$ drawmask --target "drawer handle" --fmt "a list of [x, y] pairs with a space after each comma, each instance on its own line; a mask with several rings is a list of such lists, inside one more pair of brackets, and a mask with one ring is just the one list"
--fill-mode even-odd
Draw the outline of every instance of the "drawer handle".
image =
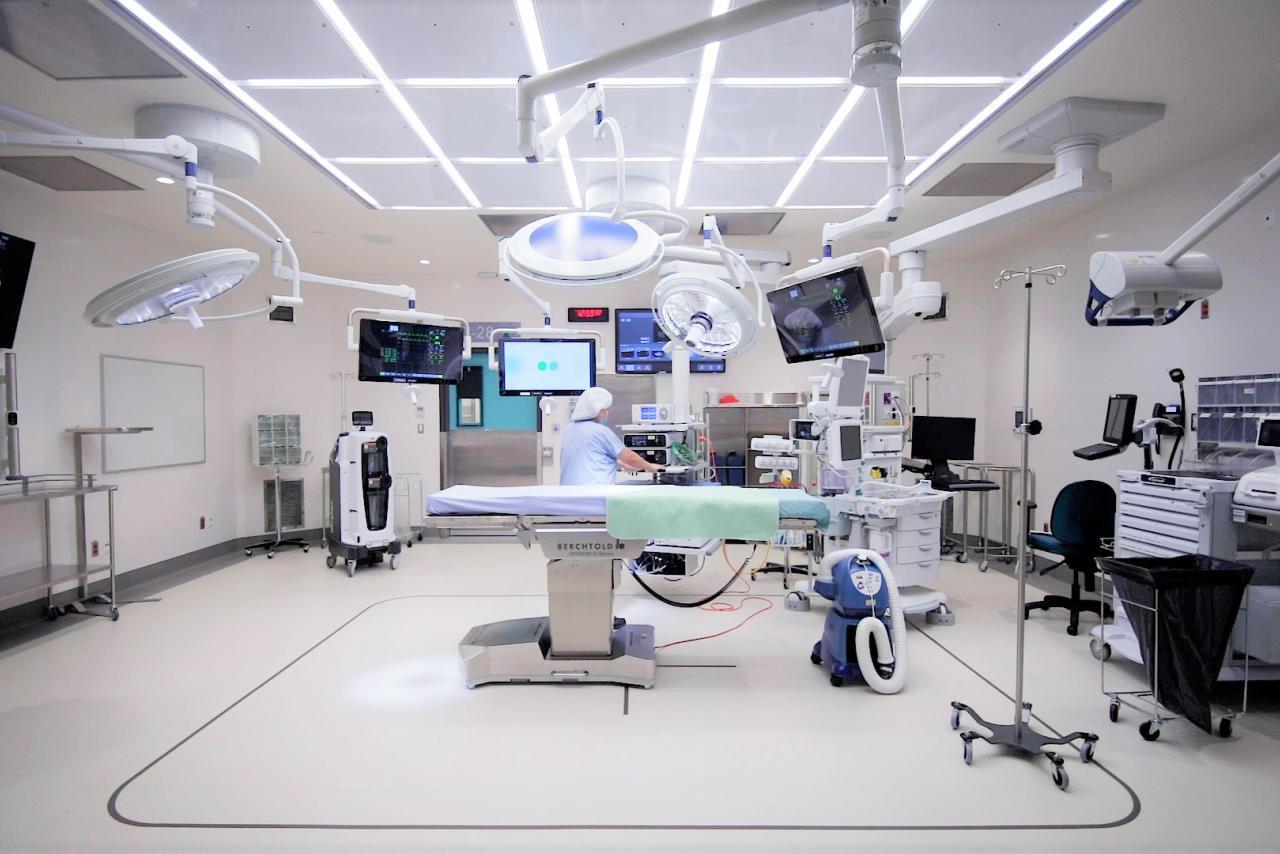
[[926, 561], [924, 562], [920, 562], [916, 565], [920, 567], [920, 568], [925, 569], [932, 567], [933, 563], [932, 561]]

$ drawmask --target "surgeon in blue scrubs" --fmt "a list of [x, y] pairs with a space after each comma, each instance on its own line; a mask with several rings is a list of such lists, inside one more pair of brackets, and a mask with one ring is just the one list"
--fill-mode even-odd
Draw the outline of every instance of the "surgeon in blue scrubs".
[[613, 431], [606, 426], [613, 399], [610, 392], [600, 387], [592, 387], [583, 392], [577, 401], [572, 414], [572, 422], [563, 433], [562, 448], [561, 485], [609, 485], [614, 483], [618, 467], [635, 472], [656, 472], [662, 470], [661, 466], [648, 462], [633, 450], [627, 449]]

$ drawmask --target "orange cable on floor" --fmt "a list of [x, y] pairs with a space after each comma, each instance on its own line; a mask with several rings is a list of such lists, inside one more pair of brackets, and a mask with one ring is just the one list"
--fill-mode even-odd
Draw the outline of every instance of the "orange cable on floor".
[[724, 636], [742, 627], [748, 622], [763, 613], [773, 608], [773, 602], [764, 596], [746, 596], [739, 605], [739, 609], [746, 601], [754, 599], [764, 602], [766, 606], [749, 615], [734, 626], [717, 633], [670, 642], [656, 646], [655, 649], [663, 649], [675, 646]]

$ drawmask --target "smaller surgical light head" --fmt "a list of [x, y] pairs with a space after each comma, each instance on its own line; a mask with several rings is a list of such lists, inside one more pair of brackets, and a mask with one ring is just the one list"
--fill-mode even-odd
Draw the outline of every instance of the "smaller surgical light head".
[[202, 325], [195, 311], [196, 307], [230, 290], [250, 275], [259, 264], [259, 256], [246, 250], [230, 248], [200, 253], [175, 260], [144, 271], [104, 291], [90, 301], [86, 307], [83, 317], [95, 326], [104, 327], [134, 325], [177, 314], [184, 314], [196, 329]]
[[652, 299], [652, 308], [659, 325], [671, 339], [700, 354], [721, 358], [744, 351], [754, 342], [757, 326], [751, 305], [740, 292], [724, 281], [699, 273], [678, 273], [666, 277], [655, 288]]

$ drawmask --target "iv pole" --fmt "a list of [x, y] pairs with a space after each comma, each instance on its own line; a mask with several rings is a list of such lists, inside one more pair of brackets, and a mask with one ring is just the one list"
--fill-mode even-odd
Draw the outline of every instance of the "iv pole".
[[[1057, 737], [1044, 736], [1031, 728], [1031, 704], [1024, 699], [1025, 629], [1026, 580], [1029, 554], [1026, 534], [1019, 541], [1016, 566], [1018, 583], [1016, 661], [1014, 705], [1014, 722], [1009, 725], [992, 724], [984, 720], [968, 705], [953, 700], [950, 721], [953, 730], [959, 728], [962, 713], [966, 714], [978, 725], [990, 731], [990, 735], [968, 730], [960, 734], [964, 747], [964, 762], [972, 764], [974, 740], [981, 739], [993, 745], [1010, 748], [1018, 755], [1033, 758], [1046, 757], [1051, 763], [1053, 781], [1062, 791], [1067, 789], [1069, 781], [1062, 756], [1043, 748], [1081, 742], [1077, 749], [1083, 762], [1091, 762], [1099, 735], [1078, 731]], [[1001, 271], [995, 283], [996, 290], [1004, 282], [1022, 277], [1025, 294], [1024, 359], [1022, 383], [1022, 400], [1025, 412], [1030, 413], [1031, 298], [1035, 277], [1042, 277], [1049, 286], [1066, 273], [1065, 265], [1053, 265], [1048, 267]], [[1029, 445], [1031, 436], [1038, 435], [1043, 430], [1040, 421], [1024, 420], [1017, 430], [1021, 435], [1021, 504], [1024, 514], [1024, 531], [1030, 529], [1032, 510], [1029, 493]]]
[[925, 363], [925, 368], [924, 372], [914, 374], [910, 377], [911, 387], [911, 396], [912, 415], [916, 413], [915, 381], [920, 377], [924, 377], [926, 397], [925, 416], [930, 415], [931, 381], [935, 377], [941, 379], [941, 372], [933, 371], [931, 367], [932, 360], [944, 358], [945, 354], [938, 352], [926, 352], [919, 354], [915, 354], [912, 359], [923, 359]]

